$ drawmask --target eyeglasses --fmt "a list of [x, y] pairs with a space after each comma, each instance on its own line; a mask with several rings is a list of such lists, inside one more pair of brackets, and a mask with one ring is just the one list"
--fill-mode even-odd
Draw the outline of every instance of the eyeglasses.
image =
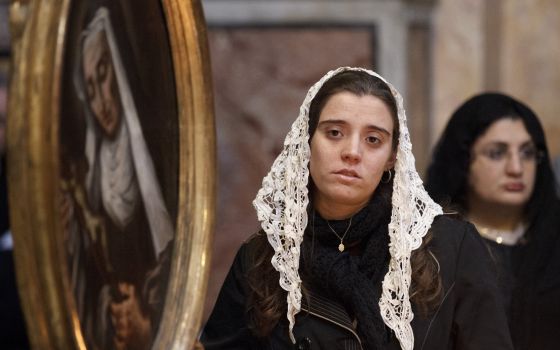
[[[505, 160], [509, 160], [512, 155], [512, 151], [510, 151], [509, 146], [504, 144], [496, 144], [488, 147], [482, 150], [480, 154], [489, 160], [495, 162], [501, 162]], [[532, 145], [524, 145], [516, 151], [520, 161], [528, 163], [533, 162], [538, 163], [543, 159], [544, 153], [535, 146], [531, 144]]]

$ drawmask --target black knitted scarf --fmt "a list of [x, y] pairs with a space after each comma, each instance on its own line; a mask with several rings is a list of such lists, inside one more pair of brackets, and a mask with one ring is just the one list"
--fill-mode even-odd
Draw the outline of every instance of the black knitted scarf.
[[[373, 350], [384, 349], [388, 341], [387, 329], [381, 317], [378, 303], [381, 295], [381, 283], [387, 270], [390, 256], [388, 247], [389, 243], [388, 228], [391, 212], [390, 200], [384, 195], [375, 195], [367, 206], [353, 216], [351, 226], [344, 240], [344, 244], [347, 248], [343, 253], [338, 250], [340, 240], [331, 230], [324, 219], [312, 209], [310, 210], [309, 221], [304, 238], [302, 260], [302, 276], [307, 286], [313, 290], [319, 290], [328, 297], [339, 301], [357, 321], [357, 331], [365, 348]], [[349, 224], [348, 220], [329, 221], [330, 226], [342, 237]], [[358, 245], [358, 254], [348, 252], [348, 247]]]

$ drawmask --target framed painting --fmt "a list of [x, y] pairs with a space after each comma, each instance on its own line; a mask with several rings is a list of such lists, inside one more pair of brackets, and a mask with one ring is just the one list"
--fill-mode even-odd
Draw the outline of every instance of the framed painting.
[[215, 200], [215, 136], [205, 23], [200, 2], [196, 0], [121, 0], [59, 1], [22, 0], [11, 3], [12, 55], [14, 63], [10, 89], [8, 121], [8, 170], [10, 209], [19, 291], [33, 348], [88, 349], [188, 349], [195, 345], [201, 322], [206, 289]]

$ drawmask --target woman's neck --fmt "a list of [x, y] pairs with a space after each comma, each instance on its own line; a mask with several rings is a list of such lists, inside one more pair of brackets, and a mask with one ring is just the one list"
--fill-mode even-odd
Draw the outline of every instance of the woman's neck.
[[347, 219], [351, 217], [358, 212], [367, 205], [367, 202], [357, 205], [348, 205], [336, 203], [328, 203], [324, 201], [316, 201], [314, 204], [314, 208], [320, 216], [326, 220], [340, 220]]
[[469, 205], [467, 216], [469, 220], [477, 226], [479, 226], [495, 230], [512, 231], [522, 223], [524, 218], [523, 212], [523, 208], [508, 206], [500, 206], [493, 203], [484, 203], [478, 202], [474, 205]]

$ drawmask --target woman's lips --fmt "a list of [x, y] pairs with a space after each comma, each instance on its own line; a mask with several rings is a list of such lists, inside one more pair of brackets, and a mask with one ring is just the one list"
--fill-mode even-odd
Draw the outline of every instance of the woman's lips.
[[506, 183], [504, 186], [504, 187], [507, 191], [518, 192], [522, 191], [525, 189], [525, 185], [524, 184], [519, 182], [514, 182], [516, 183]]
[[339, 175], [344, 178], [346, 178], [359, 179], [360, 177], [357, 173], [356, 171], [349, 169], [343, 169], [341, 170], [335, 171], [334, 174]]

